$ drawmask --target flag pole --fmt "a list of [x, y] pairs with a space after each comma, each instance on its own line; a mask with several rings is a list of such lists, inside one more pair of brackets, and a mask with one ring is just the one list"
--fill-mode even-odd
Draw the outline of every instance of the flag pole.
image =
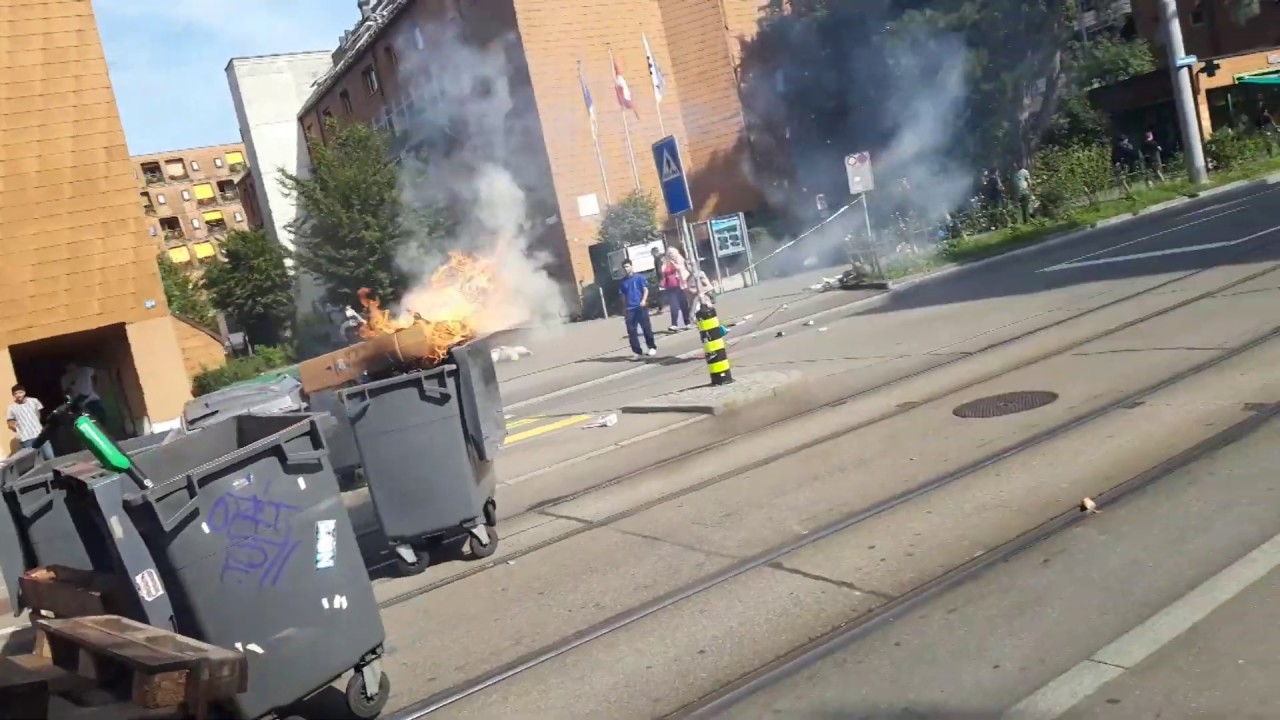
[[[630, 162], [633, 175], [634, 186], [636, 190], [640, 190], [640, 183], [633, 145], [629, 129], [629, 125], [626, 114], [627, 109], [620, 106], [622, 113], [624, 132]], [[614, 77], [615, 90], [617, 86], [617, 67], [611, 45], [609, 51], [611, 66], [610, 70]]]
[[[612, 205], [611, 196], [609, 188], [606, 169], [599, 139], [598, 130], [593, 101], [588, 99], [588, 110], [594, 147], [601, 177], [606, 206]], [[588, 98], [588, 92], [582, 68], [582, 61], [578, 60], [578, 71], [580, 84], [584, 90], [584, 99]]]

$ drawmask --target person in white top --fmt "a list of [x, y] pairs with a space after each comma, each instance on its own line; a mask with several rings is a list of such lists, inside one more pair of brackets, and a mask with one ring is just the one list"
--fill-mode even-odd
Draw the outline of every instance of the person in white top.
[[106, 413], [100, 397], [96, 391], [96, 370], [90, 367], [80, 365], [73, 361], [68, 363], [60, 384], [65, 395], [70, 398], [83, 398], [83, 408], [100, 424], [104, 424], [106, 420]]

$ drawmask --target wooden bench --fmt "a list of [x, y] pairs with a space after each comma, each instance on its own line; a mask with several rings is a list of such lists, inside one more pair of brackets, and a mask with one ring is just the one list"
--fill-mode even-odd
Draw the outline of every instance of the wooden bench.
[[[77, 707], [92, 706], [101, 712], [82, 716], [124, 718], [161, 716], [204, 719], [210, 703], [246, 691], [247, 661], [243, 655], [114, 615], [58, 619], [39, 619], [34, 622], [46, 640], [50, 657], [27, 656], [7, 659], [4, 668], [11, 680], [0, 683], [0, 707], [8, 708], [20, 698], [27, 708], [44, 696], [46, 712], [55, 705], [53, 697], [69, 697]], [[33, 715], [34, 720], [44, 720], [45, 715]]]

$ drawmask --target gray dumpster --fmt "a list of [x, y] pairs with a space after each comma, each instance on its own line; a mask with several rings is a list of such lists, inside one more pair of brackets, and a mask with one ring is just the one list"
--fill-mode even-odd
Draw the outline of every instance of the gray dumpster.
[[501, 406], [488, 349], [466, 353], [461, 362], [444, 364], [434, 369], [402, 375], [338, 391], [351, 424], [375, 514], [390, 543], [401, 574], [421, 573], [430, 563], [430, 551], [442, 542], [466, 534], [472, 557], [483, 558], [492, 555], [497, 546], [495, 486], [492, 458], [501, 444], [503, 430], [494, 430], [494, 413], [501, 424]]
[[234, 415], [151, 451], [137, 463], [156, 486], [126, 496], [125, 509], [146, 544], [173, 605], [176, 630], [184, 635], [247, 653], [249, 669], [248, 690], [225, 709], [238, 718], [257, 718], [280, 711], [307, 697], [350, 670], [356, 670], [348, 685], [348, 701], [357, 717], [373, 717], [385, 703], [390, 688], [379, 666], [384, 633], [372, 586], [330, 464], [324, 437], [328, 418], [312, 414]]
[[[118, 567], [107, 540], [94, 522], [91, 509], [67, 493], [76, 487], [59, 481], [55, 468], [95, 462], [92, 454], [86, 450], [44, 461], [35, 450], [25, 449], [9, 457], [0, 469], [0, 564], [15, 616], [26, 608], [18, 594], [18, 577], [28, 570], [47, 565], [61, 565], [75, 569], [117, 573]], [[170, 436], [164, 432], [119, 442], [120, 449], [136, 459], [165, 441]]]
[[240, 414], [250, 413], [263, 414], [282, 412], [299, 412], [303, 406], [300, 381], [286, 374], [270, 382], [241, 385], [220, 390], [194, 399], [186, 403], [183, 410], [182, 423], [184, 430], [193, 431]]

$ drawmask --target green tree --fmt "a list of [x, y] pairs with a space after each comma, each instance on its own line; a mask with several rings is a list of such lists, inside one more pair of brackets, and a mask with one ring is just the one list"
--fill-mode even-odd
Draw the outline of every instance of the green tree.
[[278, 345], [294, 313], [292, 282], [285, 263], [286, 251], [260, 230], [238, 231], [231, 232], [221, 247], [226, 261], [213, 264], [205, 271], [202, 284], [213, 306], [234, 320], [246, 333], [254, 345]]
[[164, 253], [160, 253], [157, 258], [158, 267], [163, 289], [172, 314], [188, 322], [216, 331], [217, 323], [214, 309], [202, 292], [198, 282], [186, 271], [172, 260]]
[[613, 249], [620, 249], [627, 246], [647, 242], [661, 237], [658, 227], [657, 214], [657, 200], [651, 195], [636, 189], [616, 203], [607, 208], [598, 232], [598, 241]]
[[296, 239], [295, 260], [324, 284], [328, 301], [342, 305], [355, 304], [358, 289], [368, 287], [385, 300], [394, 301], [407, 289], [411, 279], [397, 267], [396, 258], [410, 236], [405, 228], [397, 168], [390, 162], [387, 137], [377, 129], [358, 123], [340, 125], [330, 123], [325, 133], [332, 140], [326, 145], [318, 142], [313, 145], [311, 174], [306, 178], [286, 173], [281, 183], [297, 202], [298, 216], [290, 228]]

